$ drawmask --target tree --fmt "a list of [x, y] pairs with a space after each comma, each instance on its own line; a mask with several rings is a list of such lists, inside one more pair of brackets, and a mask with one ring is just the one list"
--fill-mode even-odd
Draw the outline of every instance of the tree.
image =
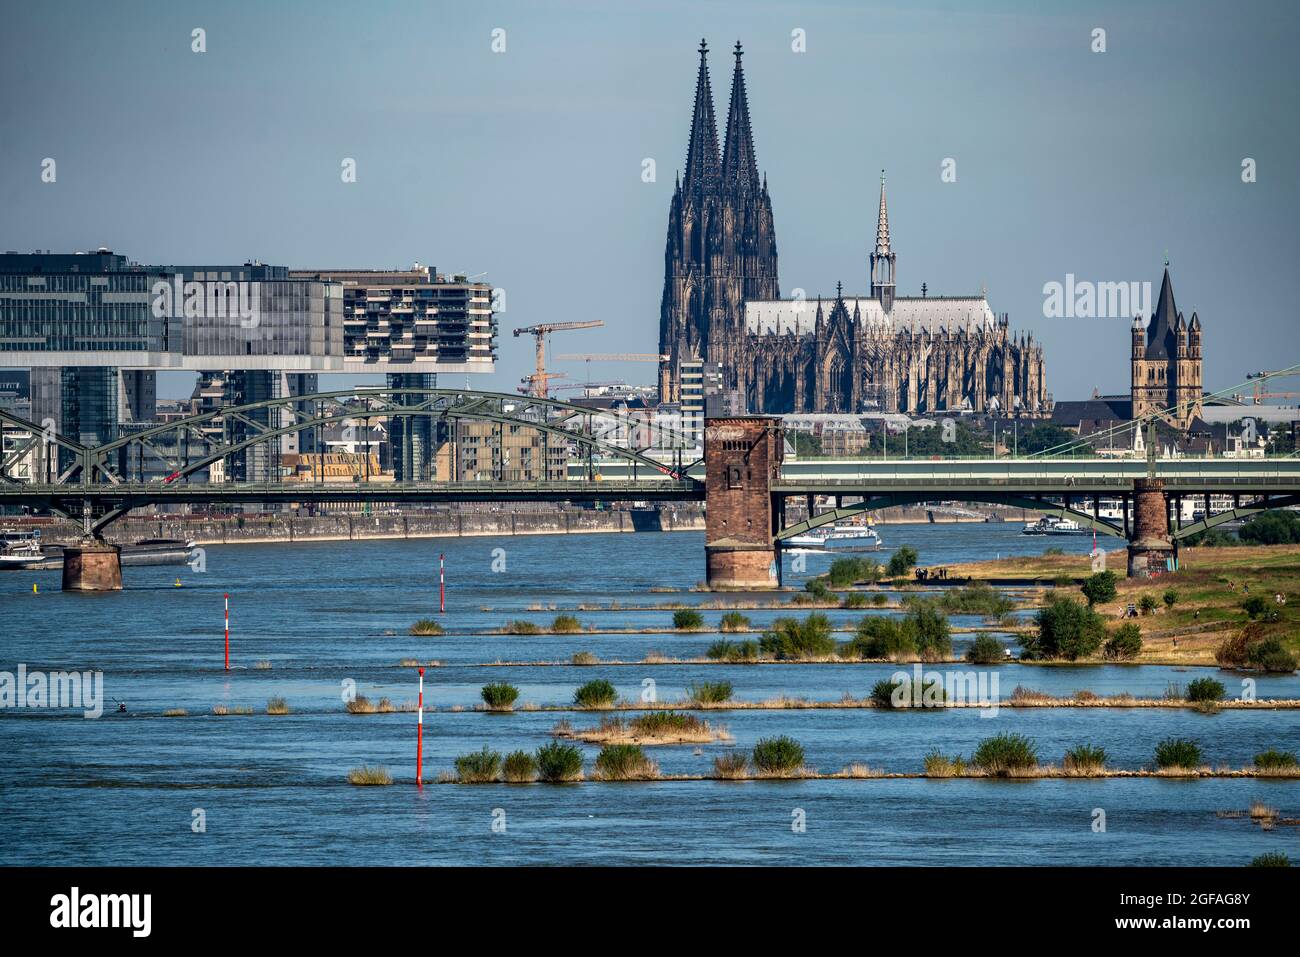
[[880, 616], [865, 616], [859, 623], [856, 636], [842, 647], [841, 654], [846, 657], [885, 658], [900, 660], [913, 656], [916, 651], [916, 638], [911, 623], [906, 619], [899, 619]]
[[1173, 588], [1168, 588], [1163, 594], [1163, 601], [1167, 609], [1171, 609], [1176, 605], [1180, 598], [1179, 592]]
[[955, 420], [953, 429], [946, 429], [940, 425], [909, 428], [906, 439], [901, 435], [890, 436], [891, 447], [901, 455], [905, 447], [910, 456], [935, 456], [958, 457], [965, 456], [983, 456], [989, 453], [989, 439], [963, 422]]
[[933, 601], [918, 601], [911, 604], [906, 619], [915, 638], [917, 650], [923, 660], [930, 661], [938, 661], [950, 656], [952, 652], [952, 645], [949, 622]]
[[1131, 660], [1137, 657], [1141, 650], [1143, 645], [1140, 628], [1136, 623], [1128, 622], [1120, 627], [1105, 643], [1103, 656], [1110, 660]]
[[1117, 577], [1113, 571], [1107, 570], [1093, 574], [1082, 583], [1081, 590], [1090, 607], [1112, 601], [1117, 595], [1116, 581]]
[[1300, 518], [1293, 512], [1281, 510], [1274, 510], [1259, 514], [1241, 527], [1238, 532], [1239, 539], [1247, 544], [1266, 545], [1300, 543]]
[[1252, 595], [1242, 602], [1242, 607], [1247, 614], [1248, 618], [1252, 620], [1265, 617], [1269, 609], [1268, 603], [1264, 597], [1260, 595]]
[[1006, 656], [1004, 647], [1001, 641], [989, 634], [981, 632], [976, 635], [971, 645], [966, 652], [966, 659], [972, 663], [981, 664], [987, 664], [998, 663], [1004, 660]]
[[815, 434], [799, 431], [793, 431], [788, 433], [794, 448], [795, 454], [799, 456], [820, 456], [823, 452], [821, 440]]
[[1018, 639], [1022, 646], [1022, 657], [1030, 659], [1063, 658], [1071, 661], [1095, 653], [1105, 638], [1105, 626], [1102, 617], [1091, 608], [1065, 596], [1057, 596], [1037, 614], [1038, 634]]
[[827, 656], [834, 653], [836, 648], [829, 619], [824, 614], [812, 613], [802, 620], [786, 617], [778, 618], [773, 622], [771, 630], [765, 632], [760, 641], [760, 649], [780, 660], [797, 660]]
[[878, 562], [871, 558], [841, 557], [833, 560], [827, 575], [830, 585], [835, 588], [845, 588], [860, 581], [877, 582], [883, 574], [883, 570]]
[[1139, 607], [1143, 615], [1149, 615], [1153, 614], [1158, 606], [1158, 603], [1154, 596], [1149, 594], [1143, 594], [1139, 601]]
[[1291, 425], [1285, 424], [1278, 424], [1270, 431], [1265, 449], [1265, 455], [1277, 455], [1288, 454], [1297, 450], [1297, 442]]
[[1186, 547], [1226, 547], [1238, 545], [1240, 541], [1229, 532], [1221, 528], [1214, 527], [1188, 536], [1185, 541]]
[[1046, 423], [1037, 425], [1019, 437], [1016, 446], [1020, 454], [1032, 454], [1076, 442], [1078, 438], [1074, 433], [1067, 429], [1057, 425]]
[[899, 547], [891, 557], [887, 566], [887, 574], [893, 578], [905, 576], [917, 563], [919, 556], [916, 549], [908, 545], [904, 545]]

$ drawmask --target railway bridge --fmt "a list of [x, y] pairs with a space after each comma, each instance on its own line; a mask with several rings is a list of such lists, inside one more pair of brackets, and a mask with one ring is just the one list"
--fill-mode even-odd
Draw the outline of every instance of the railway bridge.
[[[612, 413], [538, 397], [454, 390], [376, 389], [320, 393], [228, 407], [147, 428], [102, 445], [89, 446], [0, 410], [0, 422], [26, 435], [0, 461], [0, 505], [43, 509], [80, 524], [83, 540], [65, 550], [63, 585], [67, 590], [98, 591], [121, 588], [120, 549], [104, 541], [103, 529], [133, 509], [160, 505], [564, 501], [705, 501], [707, 582], [714, 588], [770, 588], [779, 585], [779, 553], [786, 539], [812, 528], [884, 507], [934, 501], [1001, 503], [1073, 518], [1083, 526], [1128, 540], [1128, 572], [1136, 577], [1160, 574], [1175, 562], [1178, 542], [1190, 534], [1270, 508], [1300, 504], [1300, 459], [1181, 459], [1146, 463], [1095, 458], [1012, 457], [983, 459], [785, 459], [781, 418], [748, 414], [707, 420], [702, 455], [686, 436]], [[361, 471], [349, 482], [280, 481], [211, 481], [211, 469], [259, 445], [277, 444], [288, 434], [318, 431], [329, 426], [381, 417], [391, 420], [411, 416], [433, 417], [453, 432], [466, 420], [490, 423], [498, 443], [507, 430], [534, 429], [541, 463], [563, 448], [565, 465], [560, 474], [523, 482], [495, 474], [490, 480], [376, 481]], [[1194, 496], [1205, 499], [1204, 519], [1184, 526], [1172, 517], [1180, 500]], [[156, 480], [130, 480], [127, 464], [155, 460]], [[787, 522], [787, 505], [797, 497], [807, 502], [805, 521]], [[1101, 499], [1123, 501], [1122, 521], [1102, 517]], [[1230, 496], [1233, 507], [1211, 515], [1210, 496]], [[13, 471], [20, 461], [34, 461], [33, 475], [17, 478]], [[829, 497], [832, 506], [818, 514], [814, 502]]]

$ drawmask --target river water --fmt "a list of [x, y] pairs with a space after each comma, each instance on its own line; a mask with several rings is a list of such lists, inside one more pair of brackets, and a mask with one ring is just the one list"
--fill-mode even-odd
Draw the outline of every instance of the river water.
[[[425, 780], [451, 769], [455, 756], [489, 745], [500, 752], [541, 746], [558, 718], [595, 725], [596, 714], [523, 710], [498, 716], [474, 711], [482, 684], [503, 679], [520, 687], [520, 704], [563, 706], [583, 681], [606, 677], [630, 700], [649, 692], [671, 702], [696, 680], [729, 680], [738, 700], [860, 697], [896, 667], [878, 664], [652, 665], [646, 655], [693, 658], [717, 638], [718, 609], [703, 609], [708, 631], [690, 634], [614, 633], [671, 626], [671, 610], [607, 610], [714, 599], [688, 590], [703, 576], [702, 533], [635, 534], [209, 546], [202, 573], [186, 567], [127, 567], [125, 591], [107, 595], [62, 594], [56, 571], [0, 574], [0, 671], [101, 670], [108, 708], [91, 721], [78, 709], [0, 708], [0, 864], [214, 864], [619, 863], [1235, 865], [1271, 849], [1297, 855], [1300, 830], [1217, 816], [1261, 799], [1291, 817], [1300, 816], [1300, 782], [1250, 779], [679, 781], [548, 786], [414, 784], [416, 717], [410, 712], [349, 716], [341, 704], [346, 691], [403, 705], [417, 697], [413, 661], [431, 665], [425, 673]], [[784, 733], [804, 745], [808, 765], [829, 773], [855, 762], [892, 772], [918, 772], [927, 751], [969, 755], [981, 739], [1004, 730], [1027, 734], [1046, 763], [1080, 742], [1104, 746], [1113, 767], [1149, 766], [1155, 742], [1170, 735], [1197, 739], [1210, 764], [1240, 767], [1265, 748], [1300, 749], [1300, 712], [1000, 708], [897, 713], [868, 710], [726, 710], [705, 715], [730, 735], [718, 743], [648, 748], [665, 773], [709, 773], [715, 756]], [[1240, 677], [1205, 668], [1150, 666], [1037, 667], [1010, 663], [986, 669], [1004, 700], [1020, 685], [1063, 696], [1081, 690], [1152, 697], [1201, 675], [1218, 675], [1235, 695]], [[926, 565], [1036, 552], [1051, 544], [1084, 554], [1092, 540], [1026, 538], [1012, 525], [882, 526], [886, 545], [914, 544]], [[518, 618], [544, 624], [568, 610], [589, 630], [573, 635], [515, 636], [489, 633]], [[345, 775], [360, 764], [385, 765], [397, 781], [392, 787], [353, 788]], [[1300, 676], [1257, 678], [1258, 696], [1300, 698]], [[421, 617], [438, 617], [447, 635], [410, 638], [406, 629]], [[830, 558], [808, 554], [803, 572], [786, 567], [787, 583], [824, 571]], [[223, 597], [230, 594], [231, 672], [223, 670]], [[447, 613], [438, 616], [438, 554], [447, 561]], [[580, 650], [628, 664], [568, 665]], [[868, 611], [829, 611], [836, 626], [852, 627]], [[289, 715], [264, 714], [272, 696], [287, 699]], [[759, 627], [785, 611], [746, 610]], [[252, 715], [214, 715], [216, 705], [252, 708]], [[957, 616], [954, 626], [980, 627], [978, 618]], [[582, 745], [589, 767], [598, 746]]]

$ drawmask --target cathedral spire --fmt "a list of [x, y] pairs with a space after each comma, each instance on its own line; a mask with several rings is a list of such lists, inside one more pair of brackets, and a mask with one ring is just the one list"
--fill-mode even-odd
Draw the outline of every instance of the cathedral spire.
[[708, 46], [702, 38], [699, 49], [700, 59], [691, 130], [685, 172], [685, 188], [689, 190], [711, 186], [717, 182], [719, 171], [719, 152], [716, 123], [707, 60]]
[[880, 180], [880, 190], [876, 247], [876, 256], [882, 256], [889, 255], [891, 251], [890, 244], [888, 214], [885, 187], [885, 172], [882, 168]]
[[869, 257], [871, 288], [871, 295], [879, 301], [886, 312], [891, 312], [895, 294], [895, 274], [896, 258], [890, 243], [888, 215], [885, 188], [885, 173], [881, 170], [878, 222], [876, 245]]
[[734, 49], [735, 63], [722, 163], [722, 174], [724, 183], [757, 189], [760, 183], [755, 156], [742, 63], [743, 49], [738, 40]]

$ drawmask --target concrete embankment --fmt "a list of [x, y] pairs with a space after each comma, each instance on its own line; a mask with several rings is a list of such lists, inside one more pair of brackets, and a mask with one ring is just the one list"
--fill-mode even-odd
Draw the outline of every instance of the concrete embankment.
[[[128, 518], [108, 526], [104, 538], [115, 544], [128, 544], [144, 539], [176, 539], [193, 541], [200, 545], [458, 537], [703, 530], [704, 522], [702, 509], [665, 509], [619, 510], [561, 509], [546, 511], [501, 512], [464, 510], [417, 514], [285, 516], [228, 516], [198, 519], [184, 517]], [[76, 542], [80, 529], [61, 523], [42, 526], [42, 538], [52, 544]]]

